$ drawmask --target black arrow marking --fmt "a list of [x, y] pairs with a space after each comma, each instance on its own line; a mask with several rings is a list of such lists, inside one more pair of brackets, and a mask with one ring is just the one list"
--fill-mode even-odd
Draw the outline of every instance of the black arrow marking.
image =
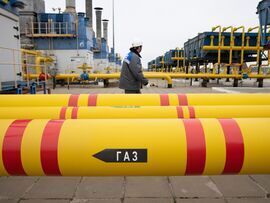
[[148, 156], [148, 152], [147, 149], [106, 149], [92, 156], [104, 162], [109, 163], [147, 163]]

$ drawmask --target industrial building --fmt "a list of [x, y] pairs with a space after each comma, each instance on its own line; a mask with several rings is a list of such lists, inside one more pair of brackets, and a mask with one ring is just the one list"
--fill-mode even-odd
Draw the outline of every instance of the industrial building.
[[24, 4], [20, 1], [16, 1], [12, 0], [11, 1], [1, 0], [0, 3], [0, 25], [1, 29], [0, 48], [0, 60], [1, 64], [0, 75], [0, 91], [4, 91], [9, 90], [24, 84], [22, 80], [21, 52], [20, 37], [19, 20], [19, 16], [18, 9], [23, 8]]
[[[261, 25], [250, 28], [217, 26], [186, 41], [182, 49], [171, 47], [163, 54], [155, 56], [148, 64], [148, 71], [142, 71], [141, 60], [130, 53], [124, 61], [123, 71], [119, 72], [121, 65], [121, 56], [116, 53], [113, 36], [113, 47], [109, 46], [110, 39], [107, 26], [114, 20], [102, 18], [103, 8], [93, 5], [92, 0], [85, 0], [86, 12], [77, 12], [75, 0], [66, 0], [66, 8], [58, 13], [48, 13], [45, 9], [45, 0], [0, 0], [0, 61], [0, 203], [87, 203], [158, 203], [270, 203], [270, 82], [265, 81], [266, 88], [256, 88], [257, 83], [262, 87], [264, 80], [270, 79], [270, 72], [264, 71], [270, 68], [270, 0], [264, 0], [260, 2], [257, 9]], [[176, 12], [180, 19], [186, 9], [183, 1], [166, 1], [166, 6], [172, 5], [168, 12]], [[128, 78], [127, 83], [136, 82], [139, 86], [121, 89], [117, 85], [120, 77]], [[164, 10], [164, 2], [149, 0], [152, 9], [147, 9], [147, 17], [158, 12], [152, 3], [159, 4]], [[131, 51], [139, 56], [142, 43], [133, 43]], [[169, 16], [167, 23], [171, 23], [171, 28], [176, 30], [175, 21]], [[115, 81], [107, 88], [101, 88], [102, 82], [108, 86], [109, 79]], [[141, 1], [137, 8], [132, 5], [133, 10], [139, 10], [146, 1]], [[245, 87], [234, 88], [228, 80], [236, 86], [242, 81]], [[209, 2], [202, 1], [205, 7], [199, 11], [209, 9]], [[96, 15], [96, 27], [93, 26], [93, 14]], [[52, 82], [60, 85], [50, 90]], [[44, 94], [37, 93], [43, 86]], [[191, 87], [194, 78], [198, 82]], [[192, 13], [198, 20], [197, 12]], [[212, 15], [213, 11], [204, 13]], [[156, 21], [161, 25], [165, 22]], [[123, 74], [125, 70], [130, 74]]]
[[[66, 0], [66, 10], [62, 13], [46, 13], [45, 11], [44, 0], [34, 1], [36, 0], [22, 0], [27, 6], [20, 11], [20, 21], [21, 25], [22, 47], [25, 48], [31, 48], [38, 51], [41, 51], [44, 55], [52, 57], [54, 60], [54, 65], [56, 68], [58, 73], [80, 73], [79, 67], [85, 66], [92, 70], [93, 73], [101, 72], [99, 73], [105, 72], [110, 65], [115, 67], [117, 62], [116, 60], [109, 64], [109, 55], [115, 55], [115, 54], [109, 52], [108, 39], [108, 20], [103, 20], [103, 36], [102, 33], [102, 8], [95, 8], [96, 14], [96, 32], [94, 32], [93, 25], [93, 9], [92, 0], [86, 0], [86, 13], [76, 13], [76, 0]], [[112, 58], [116, 59], [115, 56]]]
[[[44, 79], [46, 84], [50, 73], [53, 78], [54, 84], [81, 84], [83, 79], [87, 84], [91, 80], [96, 82], [103, 81], [106, 87], [110, 79], [120, 79], [121, 57], [116, 52], [114, 47], [109, 47], [109, 37], [108, 28], [110, 21], [102, 17], [103, 8], [93, 6], [92, 0], [85, 0], [85, 12], [76, 12], [76, 0], [65, 0], [66, 6], [62, 13], [60, 9], [55, 13], [49, 13], [45, 11], [45, 0], [14, 0], [8, 1], [4, 0], [0, 4], [3, 11], [1, 25], [11, 28], [5, 30], [1, 45], [2, 59], [1, 80], [1, 90], [17, 89], [25, 86], [29, 89]], [[183, 49], [175, 48], [168, 51], [163, 55], [157, 57], [148, 63], [148, 72], [144, 75], [151, 79], [167, 79], [169, 88], [173, 87], [173, 79], [179, 78], [203, 80], [204, 87], [210, 79], [226, 78], [228, 82], [230, 78], [234, 80], [233, 86], [238, 86], [239, 80], [248, 79], [257, 79], [259, 87], [263, 87], [263, 80], [270, 78], [269, 72], [270, 54], [263, 51], [264, 45], [268, 40], [269, 36], [268, 27], [264, 26], [266, 13], [261, 9], [268, 6], [262, 2], [258, 7], [258, 12], [260, 16], [261, 27], [257, 26], [246, 30], [244, 26], [234, 27], [214, 27], [211, 31], [202, 33], [184, 43]], [[94, 30], [93, 16], [95, 12], [96, 18], [96, 27]], [[262, 63], [267, 60], [267, 64]], [[43, 74], [42, 79], [39, 75]]]

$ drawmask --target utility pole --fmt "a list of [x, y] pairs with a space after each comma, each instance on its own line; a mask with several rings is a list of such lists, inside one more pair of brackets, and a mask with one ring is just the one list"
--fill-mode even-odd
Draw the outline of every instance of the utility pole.
[[112, 1], [113, 6], [112, 4], [113, 14], [113, 46], [114, 54], [113, 52], [114, 56], [114, 62], [116, 63], [115, 46], [115, 1], [113, 0]]

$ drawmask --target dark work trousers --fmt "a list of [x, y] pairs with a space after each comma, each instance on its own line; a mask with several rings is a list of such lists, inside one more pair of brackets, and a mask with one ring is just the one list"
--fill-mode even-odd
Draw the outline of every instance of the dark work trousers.
[[125, 90], [125, 94], [141, 94], [141, 91], [139, 90]]

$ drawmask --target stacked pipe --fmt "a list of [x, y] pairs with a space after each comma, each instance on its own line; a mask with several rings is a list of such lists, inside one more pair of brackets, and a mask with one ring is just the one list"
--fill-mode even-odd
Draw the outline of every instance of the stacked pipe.
[[103, 37], [106, 41], [108, 45], [108, 24], [109, 20], [104, 19], [103, 21], [102, 19], [103, 25]]
[[112, 176], [132, 175], [163, 176], [196, 175], [251, 174], [270, 174], [270, 168], [270, 94], [184, 94], [116, 95], [29, 95], [14, 96], [0, 95], [0, 149], [2, 153], [0, 157], [0, 176], [7, 176], [20, 175], [25, 176]]
[[74, 0], [66, 0], [66, 8], [65, 12], [68, 13], [76, 13], [76, 1]]

